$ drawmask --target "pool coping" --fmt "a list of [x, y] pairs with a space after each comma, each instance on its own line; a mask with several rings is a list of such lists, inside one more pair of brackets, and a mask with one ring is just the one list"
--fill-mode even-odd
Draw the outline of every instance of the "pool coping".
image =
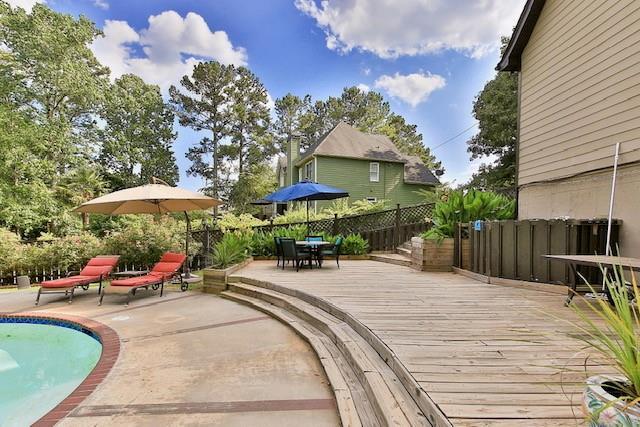
[[120, 351], [120, 339], [116, 331], [104, 324], [94, 320], [78, 316], [56, 313], [29, 312], [13, 313], [0, 313], [0, 317], [19, 318], [29, 317], [56, 320], [69, 322], [92, 331], [99, 339], [102, 345], [102, 353], [96, 365], [78, 387], [67, 396], [56, 406], [31, 425], [37, 427], [53, 426], [64, 418], [87, 398], [107, 376], [117, 361]]

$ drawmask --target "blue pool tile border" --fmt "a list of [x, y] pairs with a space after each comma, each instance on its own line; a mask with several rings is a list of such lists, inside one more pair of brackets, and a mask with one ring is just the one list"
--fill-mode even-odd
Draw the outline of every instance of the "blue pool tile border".
[[81, 332], [93, 338], [102, 344], [100, 336], [93, 331], [79, 324], [70, 321], [46, 317], [30, 316], [22, 316], [0, 315], [0, 323], [41, 324], [63, 327]]

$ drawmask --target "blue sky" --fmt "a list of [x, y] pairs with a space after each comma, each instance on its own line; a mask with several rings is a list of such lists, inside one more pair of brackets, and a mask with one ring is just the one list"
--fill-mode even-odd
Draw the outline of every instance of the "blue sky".
[[[499, 36], [509, 34], [524, 4], [524, 0], [455, 0], [330, 0], [326, 3], [312, 0], [212, 0], [206, 1], [160, 0], [47, 0], [47, 4], [56, 10], [73, 14], [84, 14], [105, 30], [105, 38], [92, 47], [100, 60], [111, 68], [114, 77], [125, 72], [134, 72], [150, 83], [159, 84], [164, 91], [200, 59], [214, 59], [222, 62], [247, 65], [262, 80], [273, 100], [289, 92], [302, 96], [308, 93], [317, 99], [340, 94], [344, 87], [359, 84], [380, 92], [390, 101], [393, 110], [418, 126], [427, 146], [435, 147], [474, 124], [471, 112], [474, 96], [494, 74]], [[470, 163], [465, 142], [473, 133], [473, 129], [433, 151], [446, 167], [445, 181], [465, 182], [479, 162]], [[200, 138], [190, 130], [178, 127], [178, 139], [174, 148], [180, 169], [182, 186], [196, 189], [201, 185], [200, 179], [185, 176], [189, 163], [184, 157], [187, 148]], [[11, 4], [29, 7], [35, 0], [10, 0]]]

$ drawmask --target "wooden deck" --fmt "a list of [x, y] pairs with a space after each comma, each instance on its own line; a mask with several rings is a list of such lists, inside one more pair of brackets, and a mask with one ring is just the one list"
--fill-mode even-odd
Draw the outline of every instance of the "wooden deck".
[[237, 274], [242, 276], [273, 283], [314, 295], [349, 313], [384, 341], [423, 389], [455, 426], [540, 426], [575, 425], [582, 419], [581, 396], [585, 377], [597, 373], [611, 373], [613, 369], [598, 364], [596, 356], [589, 357], [587, 373], [584, 366], [587, 355], [581, 342], [572, 337], [574, 329], [560, 319], [575, 319], [572, 310], [563, 306], [564, 295], [485, 284], [451, 273], [429, 273], [417, 272], [405, 267], [371, 261], [343, 261], [340, 271], [330, 262], [322, 269], [300, 271], [275, 269], [275, 262], [253, 262]]

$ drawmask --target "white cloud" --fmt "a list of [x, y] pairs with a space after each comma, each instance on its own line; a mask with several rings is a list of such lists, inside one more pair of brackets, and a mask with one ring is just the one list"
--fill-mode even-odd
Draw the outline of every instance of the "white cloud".
[[93, 0], [94, 5], [99, 8], [104, 10], [108, 10], [110, 6], [107, 0]]
[[19, 7], [24, 9], [28, 12], [30, 12], [35, 4], [40, 3], [45, 3], [45, 1], [43, 0], [6, 0], [11, 7], [16, 8], [14, 7]]
[[[148, 17], [149, 27], [136, 32], [126, 21], [107, 20], [103, 28], [104, 36], [95, 40], [91, 48], [99, 61], [110, 67], [113, 79], [125, 73], [134, 73], [149, 83], [158, 84], [164, 91], [172, 84], [176, 84], [183, 75], [190, 74], [194, 65], [204, 60], [215, 60], [225, 64], [246, 65], [247, 57], [245, 49], [241, 47], [234, 47], [225, 31], [211, 31], [205, 20], [198, 14], [190, 12], [183, 19], [176, 11], [167, 11]], [[138, 49], [142, 49], [142, 54], [138, 54]]]
[[447, 49], [460, 51], [472, 57], [480, 57], [498, 47], [501, 35], [509, 35], [521, 11], [524, 0], [351, 0], [295, 0], [296, 7], [316, 20], [318, 26], [325, 30], [327, 47], [344, 53], [356, 49], [371, 52], [383, 58], [393, 58], [405, 55], [417, 55], [437, 52]]
[[363, 83], [361, 83], [356, 86], [356, 87], [362, 91], [362, 92], [366, 92], [365, 93], [370, 91], [370, 87], [367, 85]]
[[383, 75], [375, 81], [375, 87], [385, 90], [388, 94], [405, 102], [414, 107], [427, 100], [430, 94], [434, 91], [443, 88], [446, 84], [445, 79], [440, 75], [428, 73], [416, 73], [405, 75], [396, 73], [392, 76], [388, 75]]
[[371, 68], [366, 67], [362, 69], [362, 73], [366, 76], [369, 76], [371, 72]]

